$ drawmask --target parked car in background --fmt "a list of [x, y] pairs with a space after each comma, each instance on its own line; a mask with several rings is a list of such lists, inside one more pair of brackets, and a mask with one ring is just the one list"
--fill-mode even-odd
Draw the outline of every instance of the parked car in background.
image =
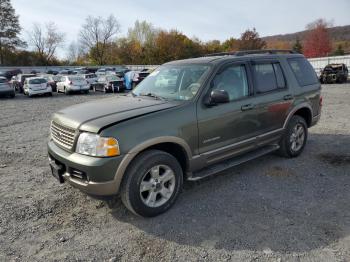
[[51, 87], [52, 88], [52, 92], [56, 92], [57, 90], [57, 80], [60, 78], [58, 78], [54, 75], [40, 75], [40, 77], [42, 77], [46, 79], [48, 83]]
[[0, 77], [5, 77], [6, 79], [6, 77], [5, 73], [0, 71]]
[[329, 64], [321, 71], [320, 80], [321, 83], [325, 84], [338, 83], [342, 83], [347, 82], [348, 76], [348, 69], [346, 65], [344, 64]]
[[96, 73], [97, 76], [104, 75], [106, 74], [106, 69], [105, 68], [101, 68], [97, 70]]
[[66, 95], [77, 92], [82, 93], [88, 94], [90, 89], [90, 85], [88, 83], [82, 76], [71, 75], [69, 76], [61, 76], [58, 82], [57, 83], [57, 92], [62, 92], [66, 94]]
[[130, 71], [126, 73], [125, 74], [124, 78], [126, 90], [132, 90], [150, 74], [150, 71], [147, 69], [143, 69], [145, 70], [137, 71]]
[[59, 71], [59, 74], [62, 75], [73, 75], [74, 73], [74, 71], [69, 69], [66, 69]]
[[25, 79], [23, 87], [24, 93], [24, 94], [29, 96], [30, 97], [34, 96], [35, 95], [48, 95], [52, 96], [52, 89], [50, 85], [45, 78], [41, 77], [30, 77]]
[[119, 78], [124, 79], [125, 72], [126, 73], [130, 71], [131, 70], [124, 66], [116, 66], [114, 70], [115, 73]]
[[59, 72], [56, 70], [54, 70], [50, 69], [46, 71], [46, 74], [57, 75]]
[[22, 74], [22, 70], [18, 69], [12, 69], [14, 70], [9, 70], [4, 73], [6, 78], [9, 80], [14, 76], [17, 76], [18, 74]]
[[13, 89], [16, 90], [16, 88], [15, 88], [17, 84], [18, 80], [17, 76], [13, 76], [9, 81], [10, 84]]
[[9, 80], [5, 77], [0, 77], [0, 97], [9, 97], [14, 98], [15, 96], [15, 91], [8, 81]]
[[81, 75], [88, 83], [91, 91], [92, 87], [93, 89], [93, 85], [96, 81], [97, 83], [98, 78], [96, 74], [92, 73], [89, 73]]
[[73, 72], [73, 74], [80, 75], [86, 74], [90, 72], [88, 70], [79, 68], [80, 69], [75, 69]]
[[100, 76], [99, 75], [115, 74], [115, 68], [109, 67], [103, 67], [105, 68], [101, 68], [96, 71], [96, 75]]
[[15, 79], [12, 80], [12, 84], [16, 91], [23, 93], [23, 87], [24, 83], [27, 78], [35, 77], [37, 75], [35, 74], [18, 74]]
[[86, 69], [88, 73], [96, 73], [96, 71], [100, 68], [94, 67], [87, 67]]
[[98, 77], [97, 82], [96, 82], [92, 84], [92, 88], [94, 91], [111, 92], [123, 92], [125, 89], [124, 82], [122, 79], [115, 75], [102, 75]]

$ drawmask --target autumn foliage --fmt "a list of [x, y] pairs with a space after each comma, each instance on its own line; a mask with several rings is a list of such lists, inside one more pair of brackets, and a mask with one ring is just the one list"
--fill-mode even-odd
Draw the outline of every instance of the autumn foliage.
[[306, 57], [310, 58], [317, 57], [321, 57], [329, 55], [332, 49], [332, 45], [331, 40], [329, 36], [328, 29], [328, 24], [325, 20], [321, 19], [319, 19], [312, 23], [307, 26], [307, 29], [309, 29], [304, 41], [303, 52]]

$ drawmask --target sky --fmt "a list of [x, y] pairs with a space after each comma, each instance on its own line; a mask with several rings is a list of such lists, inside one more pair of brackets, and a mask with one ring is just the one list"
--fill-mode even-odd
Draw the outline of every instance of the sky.
[[304, 30], [307, 24], [319, 18], [323, 18], [333, 22], [333, 26], [350, 25], [350, 0], [274, 0], [204, 0], [198, 1], [192, 0], [101, 0], [97, 1], [85, 0], [12, 0], [12, 4], [20, 18], [20, 23], [23, 29], [22, 34], [24, 39], [28, 37], [28, 33], [33, 23], [45, 23], [51, 21], [55, 22], [60, 31], [64, 32], [66, 36], [65, 47], [59, 50], [59, 58], [65, 58], [65, 50], [72, 41], [76, 41], [80, 28], [87, 16], [91, 15], [105, 17], [112, 14], [116, 17], [122, 27], [119, 36], [125, 36], [129, 27], [132, 27], [136, 20], [151, 22], [156, 27], [166, 29], [176, 29], [190, 37], [197, 37], [203, 41], [217, 39], [222, 41], [232, 37], [238, 38], [242, 32], [249, 28], [255, 27], [261, 36], [291, 33]]

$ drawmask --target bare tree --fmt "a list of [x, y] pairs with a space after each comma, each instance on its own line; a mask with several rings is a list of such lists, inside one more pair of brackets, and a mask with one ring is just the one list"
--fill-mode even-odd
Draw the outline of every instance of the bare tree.
[[111, 46], [110, 44], [114, 39], [116, 35], [120, 30], [120, 25], [116, 18], [112, 14], [108, 18], [104, 19], [101, 17], [96, 17], [88, 16], [80, 31], [79, 38], [81, 45], [89, 51], [92, 58], [101, 65], [105, 64], [106, 58], [107, 49]]
[[71, 63], [75, 63], [82, 58], [85, 54], [83, 49], [80, 44], [74, 41], [73, 41], [69, 44], [68, 49], [67, 56], [67, 60]]
[[33, 24], [33, 28], [29, 33], [29, 42], [35, 49], [38, 54], [47, 62], [54, 58], [57, 48], [61, 46], [64, 42], [65, 37], [64, 33], [59, 32], [57, 27], [54, 22], [47, 22], [44, 27], [40, 24]]
[[128, 29], [128, 39], [132, 41], [132, 40], [137, 41], [141, 43], [141, 45], [145, 45], [146, 43], [150, 43], [154, 41], [155, 38], [160, 30], [155, 28], [152, 24], [145, 21], [142, 21], [136, 20], [134, 27]]

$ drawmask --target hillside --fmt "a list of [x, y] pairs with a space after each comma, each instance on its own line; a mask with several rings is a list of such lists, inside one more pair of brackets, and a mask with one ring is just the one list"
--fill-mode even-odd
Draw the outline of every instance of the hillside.
[[[348, 26], [340, 26], [329, 28], [329, 32], [333, 41], [337, 42], [342, 41], [350, 41], [350, 25], [346, 25]], [[303, 39], [305, 34], [306, 34], [307, 30], [306, 30], [298, 32], [289, 34], [277, 35], [263, 37], [264, 40], [268, 42], [273, 41], [277, 41], [294, 42], [298, 37], [301, 41]]]

